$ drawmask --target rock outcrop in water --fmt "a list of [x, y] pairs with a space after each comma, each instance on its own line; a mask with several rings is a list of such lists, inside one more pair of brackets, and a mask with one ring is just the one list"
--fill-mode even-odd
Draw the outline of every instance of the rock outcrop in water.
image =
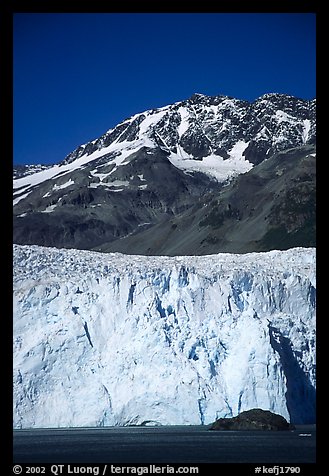
[[232, 418], [221, 418], [215, 421], [210, 427], [211, 430], [269, 430], [284, 431], [294, 429], [293, 425], [289, 424], [283, 416], [273, 413], [270, 411], [257, 408], [255, 409], [247, 410]]

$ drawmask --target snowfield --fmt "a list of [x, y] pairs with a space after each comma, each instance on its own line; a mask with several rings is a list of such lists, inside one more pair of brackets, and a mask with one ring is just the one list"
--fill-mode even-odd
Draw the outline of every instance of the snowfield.
[[152, 257], [101, 253], [86, 251], [14, 245], [14, 428], [97, 426], [140, 424], [208, 424], [220, 417], [233, 416], [242, 411], [257, 407], [280, 414], [294, 423], [315, 423], [315, 248], [304, 248], [238, 255], [224, 253], [208, 256]]

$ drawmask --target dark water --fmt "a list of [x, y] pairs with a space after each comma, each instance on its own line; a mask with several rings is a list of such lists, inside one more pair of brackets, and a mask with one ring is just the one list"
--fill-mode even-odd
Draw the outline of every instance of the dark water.
[[14, 430], [14, 463], [147, 463], [275, 463], [315, 463], [316, 435], [315, 426], [301, 426], [292, 431], [210, 431], [204, 426], [173, 426], [169, 427], [125, 427], [70, 429], [48, 429]]

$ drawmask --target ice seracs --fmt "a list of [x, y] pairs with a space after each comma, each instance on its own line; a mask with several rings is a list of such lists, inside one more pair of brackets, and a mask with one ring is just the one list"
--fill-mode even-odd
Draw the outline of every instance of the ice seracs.
[[256, 407], [273, 411], [296, 423], [313, 423], [315, 418], [315, 250], [303, 248], [241, 255], [227, 254], [192, 257], [147, 257], [14, 245], [14, 428], [122, 425], [135, 424], [151, 421], [155, 424], [208, 424], [221, 417], [237, 415], [241, 411]]

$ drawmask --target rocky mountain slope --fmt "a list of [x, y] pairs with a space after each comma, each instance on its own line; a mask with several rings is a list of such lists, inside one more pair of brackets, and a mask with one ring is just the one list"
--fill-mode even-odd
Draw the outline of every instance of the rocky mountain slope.
[[14, 243], [148, 254], [204, 254], [221, 251], [240, 252], [315, 245], [315, 177], [316, 103], [280, 94], [266, 94], [252, 103], [222, 96], [212, 97], [196, 94], [187, 100], [132, 116], [97, 139], [79, 147], [58, 164], [35, 173], [20, 176], [14, 180]]
[[217, 253], [217, 251], [238, 253], [276, 249], [286, 249], [296, 246], [315, 246], [316, 222], [316, 195], [315, 150], [312, 146], [304, 146], [276, 154], [248, 172], [237, 177], [226, 186], [200, 197], [191, 207], [178, 213], [159, 224], [109, 243], [105, 243], [97, 249], [104, 251], [116, 251], [127, 253], [133, 249], [135, 253], [155, 255], [198, 254]]

